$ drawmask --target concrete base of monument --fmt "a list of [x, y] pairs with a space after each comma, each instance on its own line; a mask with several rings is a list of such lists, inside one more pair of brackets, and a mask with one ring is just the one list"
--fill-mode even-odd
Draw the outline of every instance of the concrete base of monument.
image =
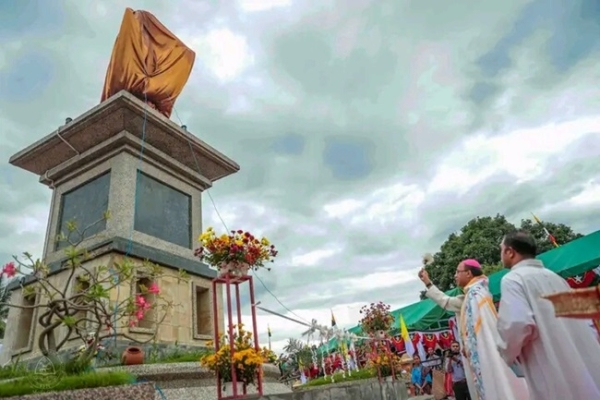
[[[155, 383], [157, 387], [156, 399], [161, 400], [165, 398], [169, 400], [217, 400], [216, 378], [211, 371], [201, 367], [199, 362], [157, 364], [147, 364], [131, 366], [123, 366], [102, 368], [102, 370], [125, 370], [136, 376], [139, 381], [145, 381]], [[274, 395], [292, 393], [292, 388], [278, 381], [280, 374], [279, 369], [272, 365], [264, 365], [263, 394], [268, 395]], [[256, 394], [256, 389], [251, 386], [247, 394]]]

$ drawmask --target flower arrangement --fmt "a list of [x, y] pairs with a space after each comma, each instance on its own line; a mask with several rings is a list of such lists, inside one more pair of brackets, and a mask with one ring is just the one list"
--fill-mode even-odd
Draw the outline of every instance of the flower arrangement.
[[265, 237], [258, 239], [249, 232], [241, 230], [231, 231], [229, 235], [225, 234], [218, 236], [211, 226], [199, 237], [200, 247], [195, 250], [195, 255], [208, 264], [216, 267], [220, 270], [225, 269], [229, 266], [243, 266], [247, 269], [257, 270], [269, 262], [273, 262], [278, 253], [274, 245], [270, 244], [269, 240]]
[[378, 370], [382, 377], [391, 376], [393, 367], [397, 371], [401, 368], [401, 359], [398, 355], [388, 350], [380, 341], [372, 348], [367, 361], [367, 367]]
[[232, 355], [229, 338], [227, 335], [222, 335], [219, 340], [219, 349], [211, 354], [204, 355], [200, 361], [201, 365], [211, 370], [217, 374], [223, 383], [232, 382], [232, 365], [235, 369], [236, 381], [242, 383], [246, 386], [251, 384], [255, 384], [260, 368], [265, 361], [264, 354], [264, 350], [256, 350], [253, 343], [252, 337], [252, 333], [243, 329], [243, 324], [238, 324], [237, 331], [233, 331], [234, 346]]
[[373, 334], [380, 331], [387, 332], [392, 326], [394, 319], [390, 312], [390, 306], [382, 302], [372, 303], [368, 306], [363, 306], [359, 312], [363, 316], [359, 323], [364, 333]]

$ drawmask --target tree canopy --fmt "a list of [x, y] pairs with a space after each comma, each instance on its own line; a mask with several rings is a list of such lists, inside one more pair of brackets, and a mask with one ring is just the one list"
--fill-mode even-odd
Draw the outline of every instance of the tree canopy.
[[[455, 287], [454, 280], [454, 273], [459, 262], [467, 258], [477, 259], [483, 266], [486, 274], [490, 274], [501, 269], [500, 248], [500, 242], [505, 234], [518, 228], [499, 213], [494, 217], [477, 217], [468, 222], [460, 231], [450, 234], [447, 240], [442, 245], [439, 252], [435, 253], [433, 262], [426, 267], [431, 279], [441, 290], [446, 291]], [[538, 254], [553, 249], [553, 245], [547, 238], [544, 227], [554, 236], [558, 244], [561, 245], [584, 235], [576, 233], [567, 225], [548, 222], [544, 222], [543, 226], [529, 219], [525, 219], [520, 222], [518, 229], [529, 231], [536, 239], [538, 246]]]

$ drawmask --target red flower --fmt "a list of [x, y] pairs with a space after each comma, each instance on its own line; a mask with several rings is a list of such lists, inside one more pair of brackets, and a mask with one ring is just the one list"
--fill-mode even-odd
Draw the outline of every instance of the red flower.
[[7, 262], [9, 263], [5, 264], [2, 270], [2, 274], [6, 274], [7, 277], [12, 277], [16, 275], [17, 270], [14, 262]]
[[160, 290], [158, 286], [155, 282], [153, 282], [148, 289], [148, 293], [155, 294], [159, 294], [160, 292]]

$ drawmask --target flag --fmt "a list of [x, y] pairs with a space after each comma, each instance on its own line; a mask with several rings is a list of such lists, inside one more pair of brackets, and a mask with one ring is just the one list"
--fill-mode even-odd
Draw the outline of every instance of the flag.
[[337, 325], [336, 322], [333, 312], [332, 310], [331, 313], [331, 326], [334, 327]]
[[414, 355], [415, 351], [412, 341], [409, 335], [408, 330], [402, 315], [400, 313], [399, 318], [399, 323], [400, 333], [403, 340], [404, 341], [405, 349], [408, 355], [412, 357]]
[[553, 235], [549, 232], [542, 222], [536, 215], [532, 213], [532, 215], [536, 222], [540, 225], [541, 225], [546, 235], [548, 240], [555, 246], [553, 247], [559, 247], [559, 246], [556, 240]]
[[270, 339], [272, 335], [271, 332], [270, 326], [268, 324], [268, 336]]

